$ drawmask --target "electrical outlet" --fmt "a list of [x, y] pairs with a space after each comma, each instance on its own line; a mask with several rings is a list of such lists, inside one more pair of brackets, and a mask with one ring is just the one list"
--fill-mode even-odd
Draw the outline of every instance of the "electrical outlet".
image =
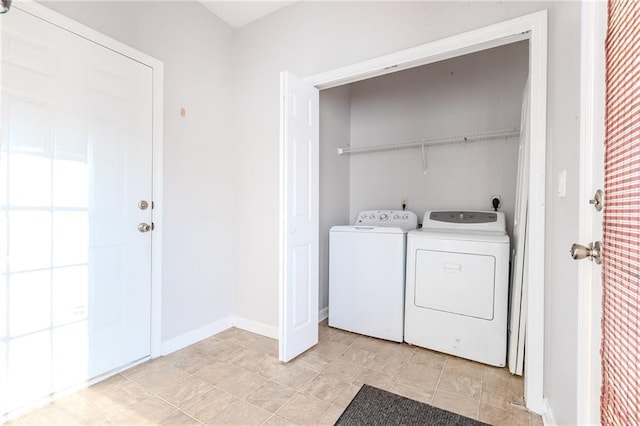
[[404, 197], [402, 198], [401, 199], [401, 205], [405, 207], [406, 209], [408, 206], [408, 197]]

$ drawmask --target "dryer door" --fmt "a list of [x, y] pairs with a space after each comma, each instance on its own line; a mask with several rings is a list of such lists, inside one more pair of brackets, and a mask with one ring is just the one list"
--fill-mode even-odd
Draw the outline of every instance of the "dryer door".
[[488, 320], [492, 320], [494, 315], [495, 267], [495, 256], [430, 250], [416, 250], [415, 292], [414, 303], [419, 307]]

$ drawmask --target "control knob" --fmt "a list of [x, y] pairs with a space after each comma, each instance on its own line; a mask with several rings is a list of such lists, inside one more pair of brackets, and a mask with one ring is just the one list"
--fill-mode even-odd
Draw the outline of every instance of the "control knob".
[[380, 220], [384, 221], [388, 219], [388, 215], [383, 213], [383, 214], [380, 215]]

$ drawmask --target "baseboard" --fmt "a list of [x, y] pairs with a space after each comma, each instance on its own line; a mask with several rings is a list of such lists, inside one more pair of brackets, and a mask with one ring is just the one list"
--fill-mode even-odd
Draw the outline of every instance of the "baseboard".
[[[230, 316], [195, 330], [162, 342], [161, 347], [161, 355], [166, 355], [198, 342], [199, 341], [209, 337], [227, 329], [232, 326], [270, 338], [278, 339], [279, 332], [278, 327], [246, 318], [237, 316]], [[328, 318], [328, 308], [324, 308], [319, 311], [319, 323], [325, 319]]]
[[267, 337], [271, 338], [278, 339], [278, 327], [242, 317], [234, 316], [232, 318], [232, 326], [251, 332]]
[[546, 426], [556, 426], [557, 424], [554, 418], [552, 410], [550, 405], [547, 399], [545, 397], [544, 402], [544, 413], [542, 414], [543, 424]]
[[[271, 338], [278, 339], [279, 332], [278, 327], [242, 317], [234, 316], [232, 319], [232, 325], [235, 327]], [[320, 309], [318, 315], [318, 323], [328, 318], [328, 307]]]
[[161, 345], [161, 355], [167, 355], [171, 353], [193, 344], [227, 329], [234, 325], [231, 316], [229, 316], [192, 331], [186, 333], [162, 342]]
[[318, 315], [318, 322], [321, 322], [328, 318], [329, 308], [327, 307], [320, 309]]

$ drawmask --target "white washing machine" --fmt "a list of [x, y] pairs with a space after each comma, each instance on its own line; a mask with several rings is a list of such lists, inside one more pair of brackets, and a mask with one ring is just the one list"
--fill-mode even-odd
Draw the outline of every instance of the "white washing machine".
[[423, 228], [409, 232], [407, 246], [407, 270], [404, 338], [408, 343], [495, 366], [505, 366], [506, 357], [509, 271], [509, 238], [506, 232], [504, 212], [463, 211], [430, 211], [424, 214]]
[[399, 342], [403, 341], [406, 236], [408, 231], [417, 228], [417, 217], [415, 213], [408, 211], [386, 210], [382, 211], [361, 211], [353, 226], [333, 226], [330, 231], [329, 309], [329, 326], [373, 337]]

